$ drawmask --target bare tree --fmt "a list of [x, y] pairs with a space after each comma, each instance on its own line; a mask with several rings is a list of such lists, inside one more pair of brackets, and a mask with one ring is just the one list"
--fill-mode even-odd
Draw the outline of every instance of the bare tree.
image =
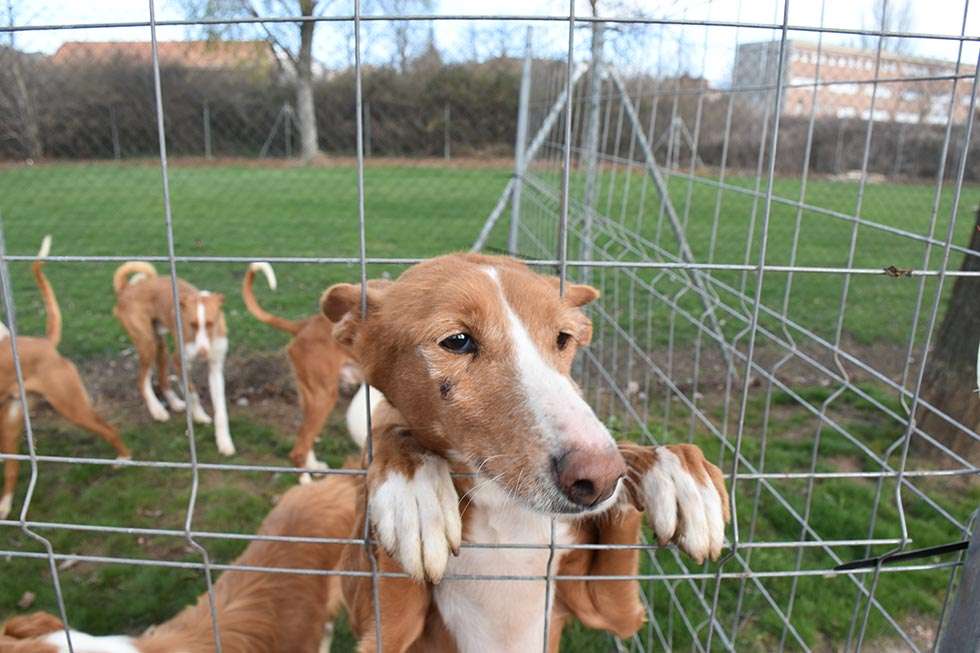
[[[910, 32], [914, 22], [914, 15], [911, 0], [872, 0], [870, 16], [866, 13], [862, 16], [862, 29], [889, 32]], [[910, 54], [913, 48], [913, 40], [896, 37], [884, 37], [882, 44], [883, 50], [899, 54]], [[858, 44], [863, 49], [876, 49], [878, 45], [878, 36], [872, 35], [859, 35]]]
[[[301, 156], [304, 162], [309, 162], [320, 155], [313, 94], [313, 52], [314, 34], [317, 24], [314, 19], [322, 15], [332, 0], [182, 0], [185, 11], [192, 18], [218, 18], [301, 17], [305, 20], [294, 22], [279, 22], [257, 23], [262, 35], [289, 63], [296, 79], [296, 110], [301, 146]], [[218, 37], [241, 34], [241, 29], [230, 26], [207, 25], [206, 32], [210, 37]]]
[[[400, 72], [406, 72], [409, 60], [426, 49], [426, 41], [431, 32], [426, 23], [421, 21], [393, 20], [389, 24], [394, 50], [392, 59], [394, 64]], [[435, 7], [435, 0], [375, 0], [374, 4], [379, 11], [386, 15], [402, 15], [423, 14], [432, 12]]]
[[[10, 136], [20, 142], [28, 158], [37, 159], [43, 155], [37, 108], [26, 78], [25, 66], [30, 56], [17, 50], [15, 30], [8, 33], [8, 52], [0, 52], [0, 67], [8, 72], [9, 77], [4, 84], [0, 85], [0, 102], [8, 106], [9, 113], [13, 114], [18, 124], [10, 126]], [[6, 0], [6, 25], [13, 27], [17, 22], [18, 11], [13, 0]]]
[[[974, 277], [957, 277], [953, 283], [944, 318], [938, 329], [923, 381], [923, 392], [925, 399], [942, 412], [970, 429], [980, 428], [980, 398], [976, 393], [977, 372], [974, 365], [980, 331], [980, 280]], [[933, 411], [920, 409], [916, 419], [920, 427], [953, 449], [970, 456], [980, 452], [980, 445]], [[966, 254], [961, 267], [963, 271], [980, 271], [980, 259]], [[973, 250], [980, 248], [980, 212], [978, 212], [976, 225], [968, 245]]]

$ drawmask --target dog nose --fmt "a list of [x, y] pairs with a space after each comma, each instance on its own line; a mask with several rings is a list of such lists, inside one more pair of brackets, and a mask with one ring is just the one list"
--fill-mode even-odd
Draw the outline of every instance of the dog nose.
[[619, 480], [626, 472], [625, 463], [616, 448], [612, 447], [607, 449], [570, 449], [553, 461], [560, 489], [568, 499], [577, 505], [588, 508], [605, 500], [613, 493]]

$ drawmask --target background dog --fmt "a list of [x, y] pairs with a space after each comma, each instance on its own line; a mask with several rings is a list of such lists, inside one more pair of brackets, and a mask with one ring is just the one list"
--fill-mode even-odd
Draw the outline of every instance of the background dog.
[[[303, 417], [290, 458], [295, 466], [317, 471], [326, 469], [328, 465], [317, 460], [312, 448], [338, 399], [340, 386], [359, 383], [359, 371], [347, 352], [333, 338], [333, 324], [321, 313], [296, 321], [290, 320], [271, 314], [262, 308], [255, 297], [253, 289], [255, 272], [262, 271], [271, 289], [276, 290], [277, 282], [272, 266], [265, 262], [253, 262], [247, 270], [242, 285], [243, 300], [249, 312], [258, 320], [293, 336], [286, 349], [298, 390]], [[305, 474], [300, 477], [301, 482], [309, 482], [309, 475]]]
[[[114, 313], [132, 340], [139, 358], [139, 387], [151, 416], [158, 421], [166, 421], [170, 416], [153, 391], [150, 374], [155, 362], [159, 387], [171, 410], [182, 411], [189, 408], [196, 423], [210, 424], [212, 420], [202, 407], [199, 396], [192, 384], [188, 387], [187, 406], [170, 387], [166, 334], [175, 332], [177, 327], [171, 279], [158, 276], [153, 266], [146, 262], [132, 261], [122, 264], [113, 275], [113, 287], [117, 297]], [[177, 284], [181, 310], [185, 355], [190, 364], [199, 359], [207, 359], [209, 388], [214, 412], [215, 437], [218, 451], [226, 456], [236, 453], [229, 430], [224, 383], [224, 363], [228, 348], [227, 329], [222, 307], [224, 298], [223, 294], [200, 290], [179, 278]], [[181, 366], [181, 356], [175, 352], [174, 363], [179, 375]]]
[[[43, 260], [50, 252], [51, 236], [46, 236], [32, 266], [33, 273], [44, 302], [46, 314], [46, 337], [17, 337], [17, 343], [26, 392], [39, 394], [57, 411], [72, 423], [98, 435], [115, 448], [120, 459], [128, 459], [132, 456], [115, 429], [95, 412], [75, 365], [57, 351], [62, 331], [62, 318], [56, 296], [43, 271]], [[0, 450], [7, 454], [16, 454], [24, 421], [8, 329], [0, 323], [0, 426]], [[0, 497], [0, 519], [5, 519], [11, 511], [19, 461], [7, 459], [4, 464], [4, 482], [3, 493]]]

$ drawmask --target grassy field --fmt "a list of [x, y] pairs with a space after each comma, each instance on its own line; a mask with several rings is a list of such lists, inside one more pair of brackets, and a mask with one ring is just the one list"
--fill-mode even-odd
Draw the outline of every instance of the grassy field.
[[[171, 170], [176, 252], [181, 255], [284, 256], [356, 256], [358, 246], [356, 185], [353, 170], [345, 167], [177, 166]], [[33, 255], [44, 233], [54, 234], [54, 255], [160, 255], [165, 253], [160, 174], [152, 162], [145, 165], [61, 165], [0, 169], [0, 208], [10, 253]], [[376, 165], [366, 173], [367, 250], [370, 256], [424, 257], [469, 246], [509, 176], [507, 169]], [[189, 475], [175, 471], [43, 464], [31, 519], [133, 527], [182, 528], [188, 497]], [[95, 633], [134, 632], [169, 617], [203, 590], [202, 576], [195, 571], [80, 563], [61, 572], [73, 626]], [[46, 267], [66, 316], [62, 352], [96, 370], [119, 358], [130, 345], [112, 316], [111, 265], [52, 263]], [[274, 501], [296, 479], [284, 474], [204, 473], [194, 523], [201, 530], [252, 533]], [[910, 280], [873, 277], [854, 281], [845, 324], [848, 336], [865, 343], [901, 343], [907, 332], [917, 285]], [[239, 451], [232, 462], [285, 464], [299, 408], [275, 398], [232, 408], [232, 429]], [[287, 339], [248, 316], [238, 294], [243, 264], [181, 264], [179, 274], [200, 287], [224, 292], [234, 357], [240, 360], [278, 350]], [[801, 579], [793, 620], [811, 647], [839, 646], [848, 626], [855, 590], [848, 578]], [[122, 401], [97, 400], [141, 460], [187, 460], [187, 445], [179, 422], [160, 425], [148, 421], [134, 391]], [[824, 539], [864, 537], [875, 483], [837, 480], [818, 483], [812, 522]], [[277, 265], [280, 291], [257, 290], [266, 308], [289, 317], [309, 314], [326, 285], [358, 277], [356, 265]], [[169, 560], [197, 560], [182, 538], [100, 535], [45, 529], [56, 551]], [[812, 421], [786, 396], [777, 396], [766, 455], [767, 470], [798, 470], [807, 467], [812, 445]], [[925, 572], [884, 575], [878, 597], [901, 623], [927, 621], [937, 613], [947, 576]], [[863, 197], [866, 218], [921, 234], [926, 232], [932, 191], [929, 185], [872, 185]], [[789, 314], [823, 334], [833, 330], [842, 278], [828, 275], [798, 276]], [[13, 559], [0, 562], [0, 619], [12, 613], [25, 590], [38, 594], [33, 607], [54, 610], [53, 593], [44, 561]], [[814, 214], [804, 214], [798, 264], [844, 265], [851, 224]], [[858, 267], [918, 267], [923, 245], [862, 226], [858, 236]], [[758, 235], [746, 242], [752, 211], [752, 198], [726, 193], [715, 261], [737, 263], [758, 244]], [[107, 448], [45, 410], [36, 419], [40, 452], [53, 455], [109, 456]], [[674, 178], [670, 190], [679, 207], [691, 206], [685, 218], [696, 256], [706, 255], [716, 195], [712, 187], [695, 185], [688, 204], [686, 182]], [[747, 650], [766, 650], [779, 641], [780, 623], [757, 588], [748, 584], [739, 644]], [[851, 401], [833, 415], [879, 454], [901, 433], [869, 405]], [[20, 329], [27, 334], [43, 331], [41, 303], [25, 263], [11, 267]], [[907, 510], [917, 547], [949, 541], [959, 536], [923, 502], [908, 501]], [[788, 512], [762, 490], [756, 540], [793, 540], [800, 535]], [[980, 484], [973, 482], [919, 484], [961, 520], [980, 503]], [[808, 196], [810, 203], [846, 213], [853, 212], [858, 186], [849, 182], [813, 181]], [[602, 177], [612, 216], [635, 215], [642, 192], [637, 176], [625, 192], [622, 175]], [[822, 470], [864, 468], [865, 463], [842, 438], [825, 432], [820, 449]], [[648, 589], [663, 628], [673, 627], [676, 648], [687, 648], [690, 639], [675, 610], [671, 618], [666, 583], [650, 583]], [[777, 206], [770, 231], [770, 263], [786, 263], [795, 214]], [[343, 435], [338, 410], [317, 452], [334, 466], [352, 449]], [[750, 553], [754, 570], [782, 570], [794, 566], [795, 549], [759, 549]], [[609, 650], [608, 638], [577, 628], [566, 634], [567, 651]], [[229, 561], [243, 549], [242, 543], [218, 538], [205, 543], [215, 561]], [[0, 549], [40, 550], [15, 528], [0, 527]], [[884, 500], [875, 537], [897, 536], [895, 506]], [[773, 481], [774, 488], [799, 510], [803, 503], [802, 481]], [[719, 600], [724, 621], [732, 617], [740, 582], [724, 581]], [[779, 306], [785, 275], [772, 274], [764, 287], [764, 301]], [[676, 584], [677, 600], [702, 620], [691, 583]], [[198, 450], [203, 461], [217, 461], [210, 429], [198, 429]], [[805, 568], [827, 568], [830, 559], [820, 549], [807, 549], [802, 561]], [[790, 581], [778, 577], [761, 583], [784, 606]], [[747, 419], [750, 434], [762, 424], [762, 399], [753, 399]], [[973, 217], [965, 212], [958, 221], [957, 242], [965, 242]], [[739, 488], [740, 505], [751, 505], [756, 485], [744, 481]], [[875, 638], [888, 632], [883, 619], [873, 613], [869, 628]], [[816, 387], [798, 389], [818, 404], [830, 391]], [[864, 557], [863, 547], [842, 547], [836, 552], [844, 559]], [[937, 233], [944, 234], [951, 194], [945, 193]], [[776, 193], [796, 197], [795, 182], [779, 179]], [[744, 454], [754, 461], [760, 456], [758, 440], [747, 438]], [[973, 209], [980, 191], [968, 188], [960, 206]], [[662, 433], [668, 441], [685, 437], [680, 422]], [[655, 209], [641, 230], [653, 239], [657, 229]], [[28, 482], [23, 469], [14, 506], [19, 506]], [[677, 570], [668, 551], [656, 555], [668, 571]], [[333, 650], [350, 650], [349, 638], [340, 636]], [[705, 436], [700, 441], [714, 456], [718, 444]], [[740, 274], [717, 275], [738, 288]], [[502, 246], [503, 228], [496, 229], [491, 245]]]

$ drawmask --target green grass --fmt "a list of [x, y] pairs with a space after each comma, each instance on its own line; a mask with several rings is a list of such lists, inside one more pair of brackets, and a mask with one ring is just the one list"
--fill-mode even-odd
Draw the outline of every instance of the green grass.
[[[177, 255], [231, 255], [258, 259], [274, 256], [357, 256], [358, 247], [356, 178], [350, 167], [267, 168], [245, 166], [174, 166], [170, 173]], [[45, 233], [54, 234], [54, 255], [163, 255], [165, 250], [160, 170], [150, 161], [146, 165], [72, 164], [0, 169], [0, 202], [9, 252], [32, 256]], [[370, 256], [425, 257], [469, 246], [507, 180], [510, 170], [378, 165], [366, 171], [367, 252]], [[100, 466], [42, 464], [30, 518], [45, 521], [181, 529], [188, 500], [188, 473], [148, 468], [113, 470]], [[204, 589], [201, 574], [191, 570], [81, 563], [60, 573], [74, 627], [95, 633], [134, 632], [172, 616]], [[116, 359], [130, 344], [112, 316], [111, 265], [65, 262], [46, 266], [66, 317], [62, 352], [79, 361]], [[194, 525], [202, 530], [253, 533], [273, 502], [295, 479], [288, 475], [202, 473]], [[844, 333], [860, 343], [895, 345], [907, 338], [917, 281], [863, 276], [852, 281]], [[793, 620], [810, 646], [837, 644], [848, 628], [856, 589], [846, 577], [800, 579]], [[287, 339], [248, 316], [238, 294], [244, 264], [180, 264], [178, 273], [200, 287], [224, 293], [234, 356], [278, 350]], [[811, 523], [825, 540], [864, 537], [876, 488], [874, 482], [834, 480], [817, 482]], [[281, 287], [274, 294], [259, 283], [260, 300], [271, 311], [291, 317], [310, 314], [326, 285], [359, 277], [356, 265], [276, 265]], [[788, 394], [775, 394], [764, 468], [781, 471], [807, 471], [817, 424]], [[56, 551], [181, 561], [199, 559], [181, 538], [146, 538], [46, 529]], [[921, 234], [926, 232], [932, 187], [925, 185], [869, 185], [863, 200], [865, 218]], [[883, 574], [878, 597], [898, 620], [935, 616], [946, 584], [944, 573]], [[250, 409], [232, 406], [232, 430], [240, 452], [232, 462], [284, 464], [293, 436], [291, 424], [268, 425]], [[842, 279], [833, 275], [796, 275], [789, 315], [823, 336], [833, 335]], [[178, 422], [156, 425], [130, 411], [108, 413], [141, 460], [187, 460], [187, 444]], [[34, 608], [55, 610], [53, 591], [44, 560], [0, 560], [0, 619], [12, 613], [25, 590], [38, 593]], [[845, 265], [851, 224], [807, 212], [803, 217], [798, 265]], [[715, 262], [742, 263], [747, 248], [755, 261], [759, 232], [747, 243], [753, 200], [730, 192], [724, 196]], [[868, 402], [848, 392], [834, 404], [834, 417], [879, 455], [901, 432]], [[919, 267], [922, 244], [861, 227], [855, 264], [862, 267]], [[706, 257], [716, 190], [695, 184], [688, 204], [686, 182], [673, 178], [670, 193], [687, 223], [691, 246], [698, 258]], [[742, 649], [766, 650], [779, 643], [780, 623], [758, 589], [749, 582], [743, 602]], [[108, 456], [107, 447], [45, 412], [35, 423], [42, 454]], [[19, 328], [26, 334], [43, 331], [43, 310], [26, 262], [11, 265]], [[958, 538], [932, 508], [906, 493], [907, 516], [916, 547]], [[798, 539], [799, 526], [765, 488], [761, 492], [756, 540]], [[979, 484], [920, 482], [920, 486], [960, 520], [980, 503]], [[603, 175], [602, 208], [612, 189], [611, 215], [632, 224], [641, 197], [641, 177], [634, 175], [625, 194], [622, 173]], [[818, 453], [819, 469], [871, 469], [853, 444], [825, 428]], [[806, 201], [832, 210], [853, 213], [857, 184], [812, 180]], [[661, 628], [673, 631], [678, 650], [691, 642], [663, 583], [645, 583]], [[768, 262], [787, 264], [795, 212], [777, 205], [772, 214]], [[755, 549], [749, 553], [754, 570], [783, 570], [795, 566], [794, 549]], [[565, 633], [565, 651], [609, 650], [608, 638], [576, 626]], [[763, 400], [751, 401], [743, 454], [759, 462]], [[337, 413], [318, 453], [335, 466], [348, 451]], [[898, 534], [892, 486], [885, 483], [875, 538]], [[634, 311], [653, 314], [654, 343], [667, 342], [667, 312], [641, 295]], [[965, 243], [980, 190], [964, 188], [956, 242]], [[719, 613], [726, 624], [733, 616], [741, 581], [729, 580], [719, 588]], [[216, 562], [230, 562], [244, 546], [235, 540], [209, 539], [205, 544]], [[772, 481], [772, 485], [796, 510], [802, 509], [805, 481]], [[786, 275], [773, 273], [767, 275], [762, 298], [769, 307], [780, 307]], [[653, 424], [668, 441], [684, 441], [688, 417], [678, 409], [669, 424]], [[0, 549], [41, 550], [16, 528], [1, 528]], [[677, 600], [702, 624], [704, 616], [690, 583], [676, 583]], [[745, 538], [755, 482], [739, 483], [740, 527]], [[628, 291], [628, 280], [611, 272], [594, 277], [607, 295]], [[211, 429], [197, 430], [200, 459], [216, 462]], [[785, 607], [790, 580], [781, 577], [760, 582]], [[822, 549], [806, 549], [803, 568], [826, 568], [833, 563]], [[601, 240], [614, 257], [632, 261], [651, 254]], [[821, 387], [794, 387], [808, 402], [819, 403], [832, 391]], [[669, 296], [683, 286], [645, 271], [642, 275]], [[937, 234], [944, 235], [950, 207], [950, 192], [942, 198]], [[796, 182], [777, 179], [776, 194], [796, 197]], [[889, 632], [875, 611], [868, 626], [872, 638]], [[657, 237], [655, 209], [640, 230], [648, 239]], [[864, 556], [863, 547], [841, 547], [836, 552], [845, 560]], [[678, 571], [668, 551], [655, 554], [667, 572]], [[695, 439], [717, 457], [717, 441], [698, 433]], [[716, 273], [721, 281], [740, 288], [742, 274]], [[19, 506], [28, 485], [24, 465], [14, 506]], [[504, 245], [505, 220], [490, 239], [494, 248]], [[868, 385], [867, 392], [896, 409], [893, 398]], [[715, 424], [722, 422], [721, 408], [705, 403]], [[349, 636], [339, 636], [334, 650], [350, 650]], [[664, 225], [661, 243], [673, 250], [673, 238]], [[531, 228], [540, 214], [529, 208], [524, 213]], [[681, 304], [697, 312], [697, 300], [687, 296]], [[732, 318], [724, 329], [736, 333], [742, 325]], [[678, 343], [693, 335], [679, 326]], [[732, 183], [749, 187], [750, 179], [733, 178]], [[623, 309], [618, 319], [634, 319]]]

